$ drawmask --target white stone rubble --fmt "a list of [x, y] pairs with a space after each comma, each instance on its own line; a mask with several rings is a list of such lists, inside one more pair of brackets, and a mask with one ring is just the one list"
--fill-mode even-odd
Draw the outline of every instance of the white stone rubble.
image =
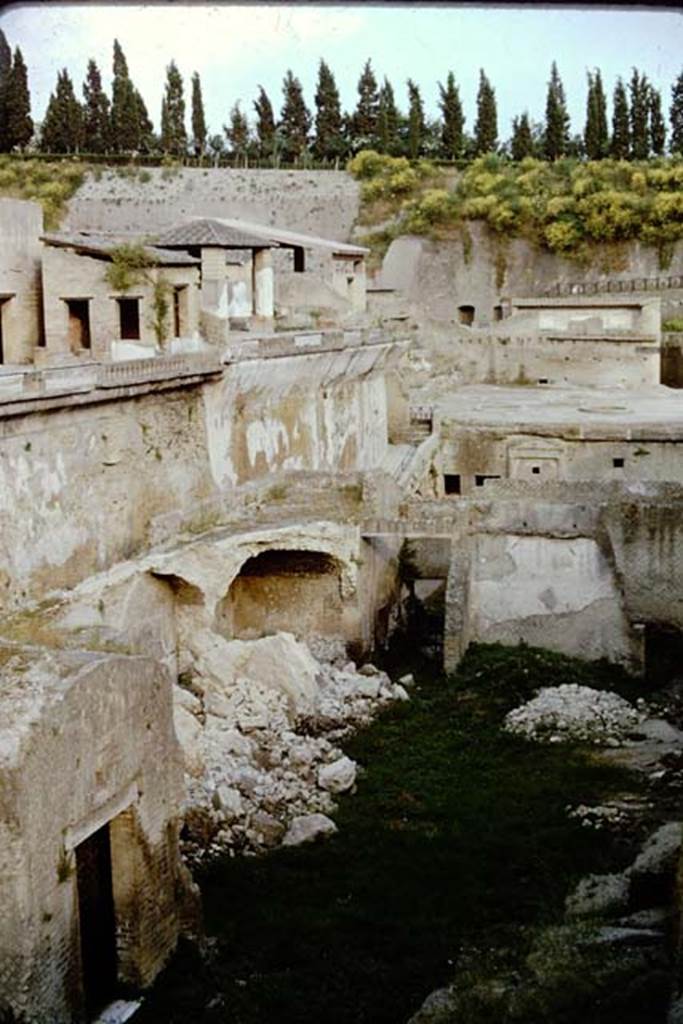
[[638, 727], [644, 715], [617, 694], [574, 684], [566, 684], [561, 686], [541, 689], [532, 700], [508, 713], [505, 720], [505, 728], [510, 732], [538, 742], [554, 743], [574, 740], [609, 746], [617, 745]]
[[187, 795], [184, 853], [191, 863], [226, 852], [259, 852], [276, 845], [308, 841], [308, 829], [316, 830], [322, 818], [335, 828], [328, 816], [336, 810], [335, 796], [354, 788], [358, 766], [336, 745], [348, 732], [371, 721], [380, 709], [390, 703], [409, 699], [407, 691], [374, 666], [358, 671], [339, 641], [315, 640], [316, 657], [291, 634], [283, 633], [253, 641], [228, 640], [207, 631], [195, 640], [193, 669], [183, 674], [183, 685], [174, 687], [176, 729], [185, 760]]

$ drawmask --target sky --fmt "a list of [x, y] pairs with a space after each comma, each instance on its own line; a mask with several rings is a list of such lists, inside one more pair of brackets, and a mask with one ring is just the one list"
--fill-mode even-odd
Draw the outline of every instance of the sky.
[[318, 62], [323, 57], [334, 72], [345, 109], [355, 107], [357, 82], [365, 60], [370, 58], [377, 77], [389, 77], [400, 107], [407, 109], [406, 80], [410, 76], [420, 85], [428, 117], [438, 115], [438, 85], [452, 69], [458, 83], [466, 117], [466, 131], [473, 128], [479, 71], [483, 66], [497, 94], [500, 138], [509, 136], [511, 119], [527, 108], [532, 120], [542, 121], [551, 62], [555, 58], [566, 91], [573, 133], [583, 130], [587, 70], [600, 67], [609, 97], [618, 74], [627, 79], [634, 65], [646, 73], [653, 85], [662, 90], [664, 109], [668, 111], [671, 86], [683, 68], [683, 14], [673, 8], [595, 7], [545, 7], [535, 4], [499, 7], [492, 4], [440, 5], [352, 3], [348, 5], [204, 3], [99, 4], [92, 2], [65, 4], [6, 3], [0, 14], [0, 24], [12, 48], [19, 44], [28, 67], [34, 121], [41, 121], [59, 69], [67, 67], [79, 95], [89, 57], [95, 58], [109, 92], [113, 40], [117, 37], [123, 48], [133, 82], [142, 94], [157, 129], [167, 64], [174, 58], [184, 78], [188, 111], [191, 74], [200, 72], [209, 133], [220, 132], [236, 99], [251, 119], [259, 84], [265, 88], [277, 113], [282, 101], [282, 78], [289, 67], [301, 79], [307, 103], [313, 109]]

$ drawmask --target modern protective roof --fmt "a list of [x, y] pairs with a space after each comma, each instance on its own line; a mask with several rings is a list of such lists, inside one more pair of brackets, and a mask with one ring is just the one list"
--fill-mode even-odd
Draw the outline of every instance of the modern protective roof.
[[249, 248], [269, 248], [276, 244], [268, 238], [246, 230], [221, 219], [213, 218], [196, 217], [171, 228], [154, 238], [155, 244], [164, 247], [216, 247], [232, 249]]
[[145, 250], [154, 262], [159, 265], [174, 265], [181, 266], [198, 264], [200, 260], [184, 252], [180, 252], [153, 245], [142, 243], [139, 237], [106, 235], [82, 232], [56, 233], [41, 236], [42, 241], [49, 245], [57, 247], [73, 249], [82, 254], [104, 257], [109, 257], [115, 249], [124, 244], [142, 244]]
[[265, 225], [239, 219], [195, 217], [157, 236], [154, 243], [163, 246], [190, 245], [210, 246], [215, 245], [231, 248], [285, 247], [290, 248], [323, 248], [341, 256], [363, 257], [370, 252], [368, 248], [292, 231], [274, 226]]

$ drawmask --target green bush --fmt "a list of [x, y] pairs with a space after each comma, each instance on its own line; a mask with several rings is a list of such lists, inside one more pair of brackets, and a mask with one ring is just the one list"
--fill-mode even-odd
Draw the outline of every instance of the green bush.
[[613, 246], [636, 238], [658, 249], [660, 268], [667, 268], [676, 242], [683, 237], [683, 160], [676, 157], [637, 162], [608, 160], [584, 162], [570, 157], [550, 163], [530, 158], [517, 163], [491, 153], [468, 164], [452, 193], [437, 187], [428, 175], [428, 161], [414, 165], [366, 150], [348, 165], [353, 174], [364, 180], [362, 196], [366, 204], [406, 197], [397, 229], [432, 235], [440, 228], [451, 227], [468, 220], [482, 220], [501, 237], [523, 236], [546, 249], [581, 259], [590, 258], [590, 248], [599, 245]]
[[662, 330], [665, 332], [683, 332], [683, 318], [670, 318], [662, 322]]

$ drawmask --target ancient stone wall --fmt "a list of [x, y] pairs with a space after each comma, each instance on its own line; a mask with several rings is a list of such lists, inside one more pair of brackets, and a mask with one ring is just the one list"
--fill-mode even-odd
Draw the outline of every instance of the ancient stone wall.
[[[391, 346], [372, 345], [269, 359], [247, 359], [227, 367], [222, 378], [204, 385], [126, 400], [85, 405], [73, 403], [65, 396], [61, 409], [0, 419], [0, 608], [17, 607], [52, 590], [72, 586], [85, 577], [139, 553], [191, 523], [198, 530], [228, 515], [235, 487], [278, 471], [312, 470], [350, 472], [378, 467], [386, 449], [386, 402], [382, 370]], [[210, 522], [202, 523], [204, 506], [213, 502]]]
[[3, 719], [0, 744], [3, 779], [0, 834], [0, 897], [4, 914], [0, 931], [0, 999], [23, 1019], [63, 1024], [82, 1017], [84, 997], [76, 875], [81, 844], [101, 828], [109, 827], [119, 978], [134, 985], [148, 984], [176, 946], [183, 910], [183, 890], [189, 900], [189, 879], [179, 860], [177, 838], [182, 790], [182, 763], [173, 727], [171, 692], [167, 674], [149, 658], [4, 647], [2, 683]]
[[1, 345], [0, 364], [22, 364], [32, 361], [34, 347], [40, 343], [42, 322], [40, 264], [43, 246], [39, 239], [43, 229], [43, 216], [39, 204], [0, 197], [0, 335]]
[[531, 499], [521, 484], [494, 484], [496, 499], [469, 504], [467, 526], [462, 525], [454, 539], [454, 554], [447, 586], [445, 641], [445, 667], [453, 669], [470, 641], [525, 642], [584, 657], [608, 657], [637, 670], [643, 660], [642, 624], [655, 624], [683, 628], [683, 493], [680, 487], [664, 484], [629, 489], [614, 485], [549, 485]]
[[683, 245], [678, 244], [669, 268], [664, 272], [660, 269], [657, 250], [637, 243], [620, 246], [618, 252], [601, 254], [596, 248], [593, 263], [581, 268], [576, 262], [533, 247], [524, 239], [501, 240], [479, 222], [468, 222], [466, 229], [467, 243], [460, 238], [443, 241], [432, 241], [418, 236], [402, 236], [392, 242], [383, 263], [381, 284], [402, 290], [420, 315], [431, 319], [458, 322], [460, 306], [474, 306], [474, 326], [489, 326], [496, 318], [496, 309], [504, 298], [538, 295], [565, 282], [606, 282], [658, 277], [663, 273], [675, 276], [683, 274]]
[[[194, 267], [169, 267], [151, 270], [144, 278], [139, 277], [127, 292], [116, 292], [106, 281], [105, 274], [111, 262], [67, 249], [46, 245], [43, 256], [43, 294], [46, 350], [48, 357], [63, 355], [75, 351], [73, 339], [69, 335], [69, 313], [65, 299], [86, 299], [89, 313], [89, 339], [88, 352], [98, 359], [111, 358], [113, 346], [123, 338], [118, 299], [138, 299], [139, 337], [128, 342], [135, 347], [146, 347], [152, 355], [158, 344], [155, 332], [155, 315], [153, 301], [154, 280], [166, 281], [170, 288], [177, 285], [185, 294], [181, 330], [182, 337], [190, 338], [197, 334], [199, 325], [198, 268]], [[169, 308], [163, 322], [165, 343], [174, 335], [172, 297], [167, 297]]]
[[449, 353], [459, 374], [459, 383], [520, 384], [550, 383], [593, 386], [614, 385], [621, 387], [639, 388], [660, 383], [660, 346], [654, 339], [621, 337], [610, 339], [603, 337], [572, 338], [533, 334], [513, 336], [478, 333], [466, 337], [462, 331], [453, 334], [449, 347]]

